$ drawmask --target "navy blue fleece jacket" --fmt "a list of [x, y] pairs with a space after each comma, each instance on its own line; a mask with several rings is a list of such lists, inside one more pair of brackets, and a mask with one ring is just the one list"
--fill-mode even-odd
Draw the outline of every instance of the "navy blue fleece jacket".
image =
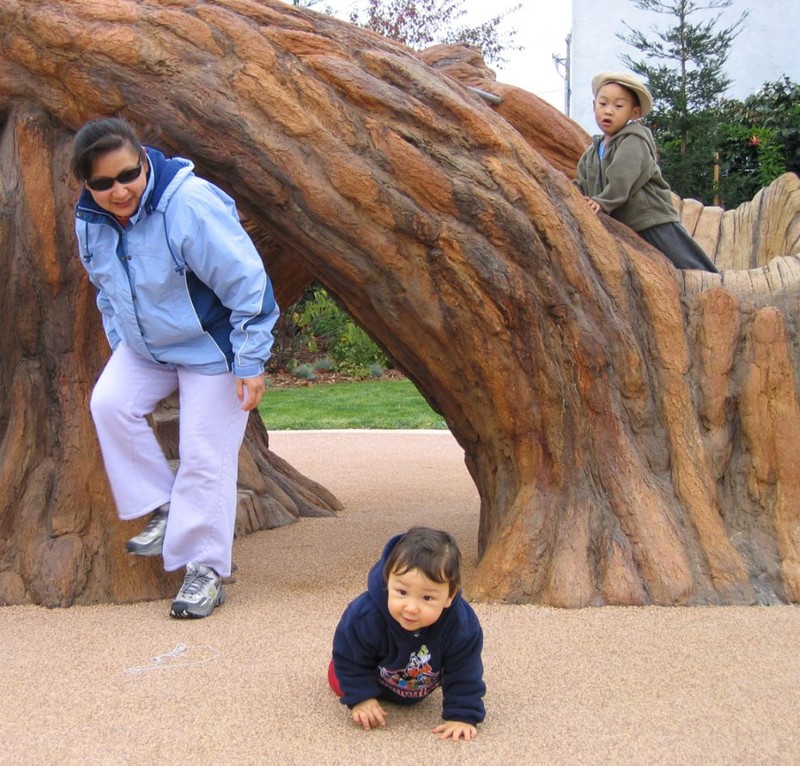
[[383, 577], [383, 567], [389, 552], [403, 535], [397, 535], [388, 542], [379, 561], [372, 568], [368, 576], [368, 589], [348, 605], [336, 629], [333, 642], [334, 669], [344, 695], [340, 700], [350, 707], [370, 698], [382, 698], [399, 704], [412, 704], [419, 701], [441, 685], [443, 692], [443, 720], [476, 724], [484, 720], [485, 710], [482, 699], [485, 693], [481, 655], [483, 638], [481, 626], [471, 606], [458, 594], [436, 623], [415, 633], [405, 629], [389, 615], [387, 585]]

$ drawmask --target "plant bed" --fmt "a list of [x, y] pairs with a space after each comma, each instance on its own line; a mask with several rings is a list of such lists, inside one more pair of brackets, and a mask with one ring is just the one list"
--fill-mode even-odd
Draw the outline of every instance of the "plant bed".
[[362, 382], [366, 380], [400, 380], [406, 377], [399, 371], [394, 369], [384, 370], [380, 377], [369, 377], [369, 378], [350, 376], [334, 370], [314, 370], [313, 378], [301, 377], [287, 370], [269, 371], [266, 375], [267, 388], [283, 388], [312, 386], [351, 382]]

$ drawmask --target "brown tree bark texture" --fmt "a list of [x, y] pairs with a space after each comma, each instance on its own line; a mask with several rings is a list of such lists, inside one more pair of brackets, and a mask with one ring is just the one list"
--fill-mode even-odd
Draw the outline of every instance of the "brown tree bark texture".
[[[480, 562], [467, 594], [472, 598], [571, 606], [599, 604], [715, 604], [796, 601], [800, 594], [797, 451], [798, 427], [797, 259], [788, 251], [754, 271], [709, 275], [681, 274], [622, 225], [591, 215], [546, 145], [524, 132], [512, 109], [517, 89], [506, 90], [507, 120], [464, 87], [401, 46], [331, 18], [272, 1], [155, 2], [0, 0], [0, 109], [7, 125], [2, 152], [4, 201], [15, 213], [3, 232], [5, 288], [23, 267], [37, 275], [13, 296], [32, 320], [4, 330], [3, 347], [16, 353], [11, 371], [3, 366], [1, 482], [40, 515], [3, 512], [3, 538], [24, 533], [64, 552], [45, 551], [51, 578], [40, 572], [37, 581], [56, 582], [86, 533], [120, 537], [105, 505], [85, 498], [104, 494], [94, 447], [83, 437], [57, 472], [77, 494], [76, 475], [85, 477], [85, 492], [64, 498], [59, 483], [35, 481], [34, 470], [52, 478], [55, 469], [31, 459], [53, 421], [66, 443], [87, 431], [71, 425], [68, 412], [84, 411], [90, 374], [101, 361], [87, 287], [74, 262], [64, 153], [70, 136], [87, 118], [120, 112], [141, 127], [159, 125], [161, 147], [193, 158], [200, 172], [231, 191], [261, 241], [270, 243], [267, 261], [276, 286], [317, 278], [381, 344], [445, 418], [461, 446], [481, 498]], [[86, 334], [69, 379], [54, 346], [63, 332]], [[30, 582], [9, 568], [0, 577]], [[91, 555], [109, 556], [105, 540]], [[110, 579], [125, 582], [122, 564]]]

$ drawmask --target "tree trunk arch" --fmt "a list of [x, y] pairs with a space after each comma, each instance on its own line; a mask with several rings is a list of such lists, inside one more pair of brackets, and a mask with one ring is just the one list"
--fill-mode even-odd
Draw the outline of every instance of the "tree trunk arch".
[[[262, 253], [282, 304], [287, 306], [313, 278], [325, 286], [390, 355], [443, 417], [462, 448], [481, 500], [478, 567], [466, 593], [472, 599], [575, 607], [608, 604], [734, 604], [796, 602], [800, 593], [800, 478], [792, 466], [800, 433], [797, 384], [800, 199], [797, 176], [784, 176], [742, 209], [725, 213], [678, 200], [683, 219], [723, 270], [721, 275], [678, 271], [624, 226], [589, 212], [569, 180], [588, 136], [564, 116], [529, 93], [498, 83], [471, 49], [438, 46], [421, 54], [336, 19], [274, 1], [158, 2], [0, 0], [0, 197], [3, 202], [1, 307], [16, 320], [2, 327], [0, 602], [60, 604], [159, 597], [174, 588], [154, 564], [146, 577], [121, 552], [130, 529], [115, 519], [87, 412], [88, 393], [106, 354], [92, 292], [75, 255], [71, 210], [77, 190], [67, 171], [70, 139], [86, 119], [120, 112], [141, 129], [156, 125], [164, 151], [191, 157], [200, 173], [232, 193]], [[240, 476], [240, 532], [288, 522], [302, 514], [334, 513], [339, 501], [269, 452], [267, 431], [251, 417]], [[171, 427], [168, 406], [155, 417], [168, 446]], [[501, 104], [488, 104], [478, 90], [500, 95]]]

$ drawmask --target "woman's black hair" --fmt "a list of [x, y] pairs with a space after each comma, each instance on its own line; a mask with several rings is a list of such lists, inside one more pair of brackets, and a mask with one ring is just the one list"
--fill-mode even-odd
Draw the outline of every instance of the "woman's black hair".
[[126, 121], [120, 118], [113, 117], [94, 120], [87, 123], [76, 134], [73, 144], [73, 152], [71, 162], [71, 169], [76, 179], [82, 183], [90, 180], [95, 160], [106, 153], [128, 145], [139, 155], [142, 150], [142, 146], [134, 131]]
[[460, 572], [461, 554], [455, 539], [447, 532], [424, 527], [413, 527], [395, 545], [388, 556], [383, 569], [384, 580], [388, 581], [389, 574], [402, 575], [416, 568], [430, 580], [437, 583], [447, 583], [449, 587], [449, 596], [454, 595], [460, 586]]

